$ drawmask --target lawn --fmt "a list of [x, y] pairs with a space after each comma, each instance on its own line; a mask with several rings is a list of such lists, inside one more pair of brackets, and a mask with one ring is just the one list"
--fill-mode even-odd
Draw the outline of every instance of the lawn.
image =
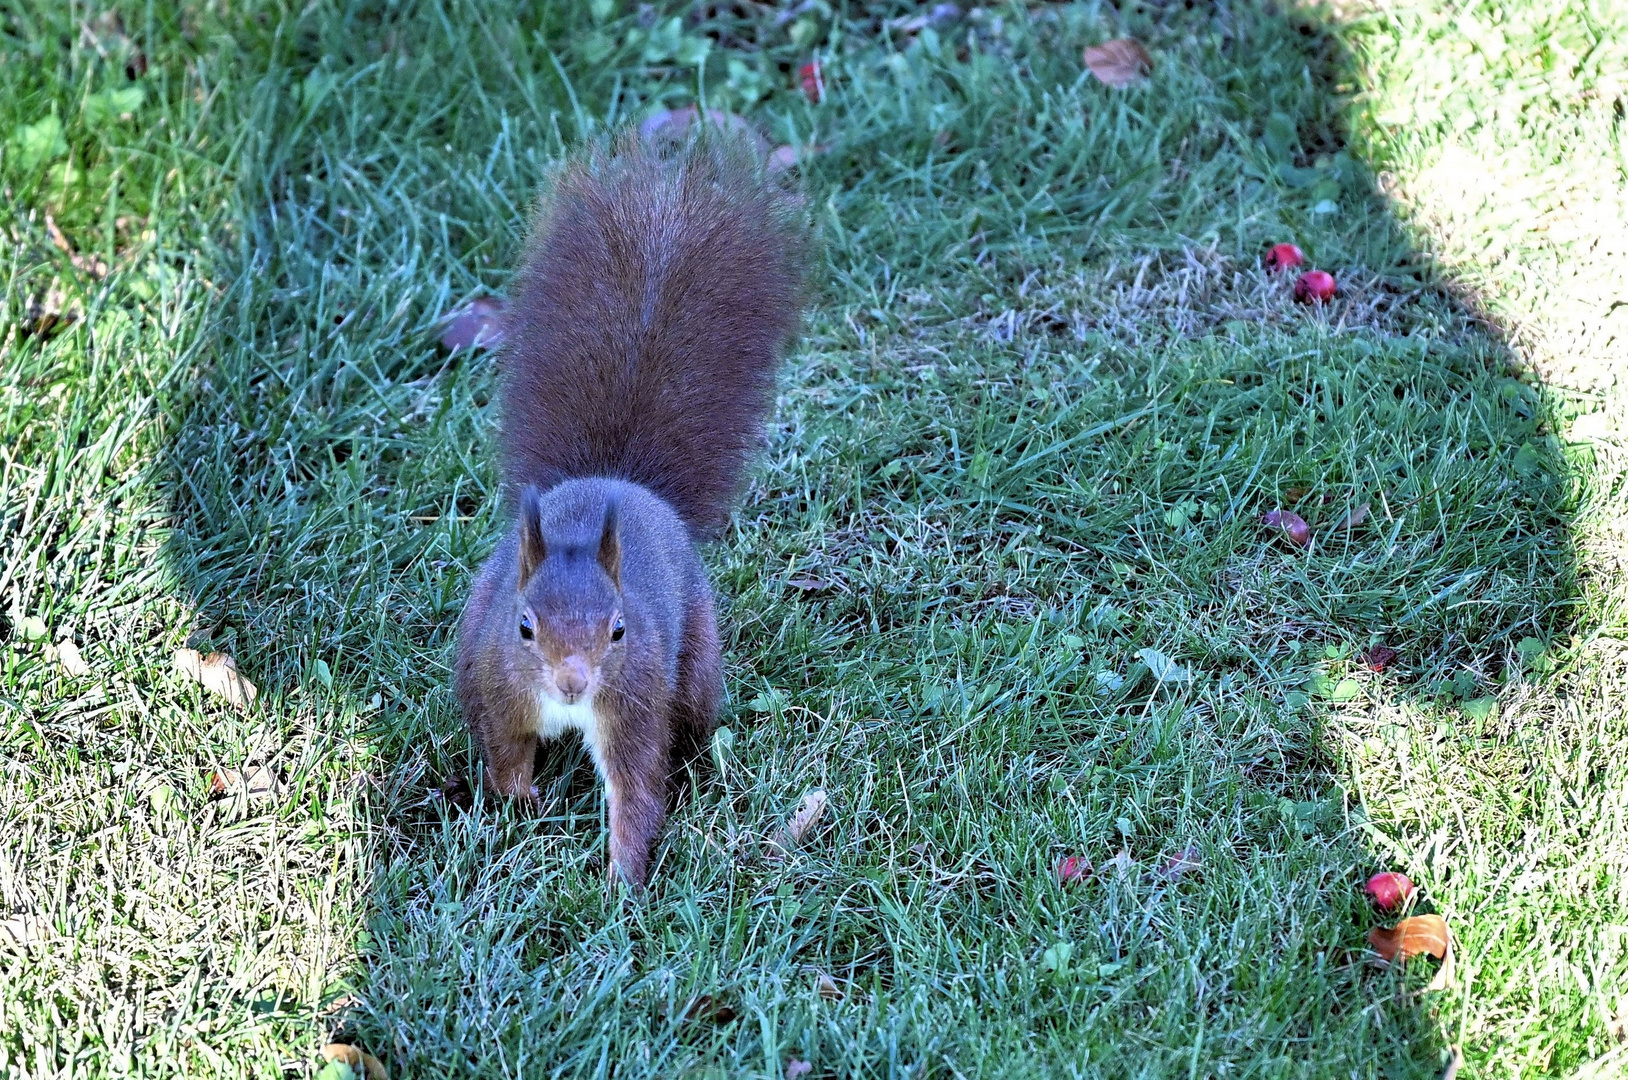
[[[1628, 256], [1628, 13], [1607, 0], [1423, 3], [1026, 3], [904, 23], [932, 7], [899, 2], [634, 5], [407, 0], [92, 5], [54, 0], [0, 7], [0, 210], [7, 232], [0, 412], [0, 1058], [6, 1076], [315, 1076], [332, 1038], [376, 1053], [393, 1077], [530, 1076], [809, 1076], [1440, 1077], [1596, 1076], [1628, 1073], [1628, 399], [1628, 311], [1615, 262]], [[822, 245], [817, 286], [757, 471], [729, 534], [707, 553], [722, 599], [730, 699], [708, 773], [669, 826], [649, 894], [636, 902], [605, 887], [602, 798], [574, 747], [547, 755], [541, 815], [443, 797], [449, 779], [479, 776], [450, 691], [451, 636], [470, 577], [500, 529], [490, 353], [440, 347], [439, 318], [474, 295], [501, 295], [547, 166], [583, 138], [701, 95], [805, 151], [797, 170]], [[1456, 936], [1454, 971], [1375, 963], [1363, 879], [1377, 869], [1405, 871]], [[1259, 255], [1288, 239], [1340, 281], [1333, 303], [1302, 306]], [[1128, 34], [1149, 47], [1152, 77], [1116, 91], [1085, 72], [1082, 48]], [[177, 649], [230, 653], [260, 696], [239, 708], [176, 670]], [[788, 858], [767, 841], [815, 787], [831, 810]], [[1304, 548], [1261, 524], [1267, 511], [1294, 510], [1311, 525]], [[826, 98], [805, 98], [796, 68], [818, 54]], [[1070, 855], [1094, 865], [1083, 881], [1057, 879]]]

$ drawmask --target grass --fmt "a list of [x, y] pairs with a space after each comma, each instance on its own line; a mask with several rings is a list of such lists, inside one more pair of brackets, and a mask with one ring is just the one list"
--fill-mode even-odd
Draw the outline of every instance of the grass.
[[[1467, 1076], [1618, 1075], [1628, 1063], [1628, 859], [1623, 695], [1625, 424], [1612, 254], [1623, 252], [1622, 12], [1582, 1], [1467, 6], [1003, 6], [912, 39], [881, 25], [911, 5], [841, 5], [838, 17], [715, 12], [704, 26], [580, 6], [424, 2], [121, 6], [121, 21], [68, 2], [0, 14], [7, 326], [0, 389], [0, 590], [6, 630], [0, 686], [0, 1060], [10, 1076], [314, 1075], [330, 1036], [367, 1046], [399, 1076], [780, 1075], [797, 1058], [821, 1075], [1436, 1076], [1459, 1048]], [[467, 295], [501, 291], [545, 166], [579, 136], [700, 88], [784, 141], [828, 147], [802, 168], [825, 248], [822, 289], [786, 378], [767, 453], [730, 536], [708, 554], [725, 603], [730, 702], [712, 776], [671, 824], [649, 898], [630, 906], [602, 885], [602, 803], [570, 748], [551, 754], [547, 814], [448, 807], [438, 785], [474, 768], [449, 690], [448, 648], [466, 584], [501, 523], [490, 446], [491, 357], [438, 350], [435, 319]], [[1433, 993], [1428, 966], [1381, 971], [1366, 958], [1366, 873], [1405, 869], [1458, 935], [1457, 979]], [[1309, 311], [1257, 263], [1262, 244], [1288, 237], [1342, 281], [1338, 303]], [[1146, 87], [1112, 93], [1081, 72], [1080, 48], [1125, 33], [1149, 43], [1157, 68]], [[230, 652], [263, 696], [238, 712], [172, 672], [180, 646]], [[832, 814], [791, 859], [767, 859], [764, 841], [812, 786], [830, 793]], [[1304, 514], [1316, 537], [1307, 551], [1273, 541], [1258, 519], [1278, 506]], [[807, 104], [788, 69], [820, 48], [831, 97]], [[271, 790], [212, 792], [212, 773], [260, 769]], [[1083, 886], [1055, 881], [1065, 855], [1097, 865]], [[91, 674], [66, 674], [61, 640], [77, 641]], [[1401, 654], [1383, 674], [1358, 659], [1379, 643]], [[1203, 865], [1174, 879], [1160, 870], [1183, 852]]]

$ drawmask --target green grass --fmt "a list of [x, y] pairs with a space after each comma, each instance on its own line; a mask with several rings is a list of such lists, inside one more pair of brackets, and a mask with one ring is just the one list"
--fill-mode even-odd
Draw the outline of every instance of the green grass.
[[[0, 1064], [13, 1076], [313, 1075], [330, 1036], [376, 1052], [397, 1076], [780, 1075], [794, 1057], [824, 1076], [1438, 1076], [1455, 1046], [1469, 1076], [1618, 1075], [1628, 1066], [1628, 722], [1623, 718], [1628, 412], [1613, 373], [1626, 347], [1611, 260], [1628, 236], [1619, 104], [1628, 18], [1609, 4], [1508, 2], [1444, 14], [1413, 7], [1006, 5], [911, 43], [882, 25], [911, 4], [840, 5], [840, 18], [721, 15], [702, 28], [572, 6], [424, 2], [124, 6], [122, 28], [66, 1], [0, 12], [6, 306], [0, 408]], [[438, 785], [475, 767], [449, 688], [449, 643], [469, 577], [498, 530], [489, 357], [440, 351], [435, 320], [467, 295], [502, 290], [546, 165], [581, 136], [698, 90], [786, 141], [827, 146], [802, 172], [823, 240], [822, 286], [787, 374], [765, 457], [730, 535], [708, 553], [724, 602], [730, 701], [713, 774], [671, 823], [649, 896], [633, 905], [604, 887], [602, 803], [577, 752], [552, 753], [544, 815], [448, 807]], [[1429, 993], [1430, 968], [1382, 971], [1367, 958], [1364, 876], [1405, 869], [1458, 935], [1458, 979]], [[1343, 284], [1338, 304], [1308, 311], [1257, 264], [1262, 244], [1292, 238]], [[229, 651], [263, 696], [239, 713], [172, 671], [180, 646]], [[1113, 93], [1081, 72], [1080, 48], [1128, 32], [1157, 57], [1149, 85]], [[813, 786], [829, 792], [832, 813], [792, 858], [771, 860], [765, 841]], [[1304, 552], [1272, 540], [1259, 515], [1294, 507], [1316, 535]], [[272, 791], [211, 795], [212, 772], [267, 768]], [[817, 44], [832, 95], [813, 107], [791, 85]], [[1097, 864], [1092, 881], [1064, 888], [1053, 869], [1068, 854]], [[54, 644], [77, 640], [92, 674], [66, 675]], [[1401, 654], [1383, 674], [1358, 661], [1376, 643]], [[1160, 869], [1185, 850], [1203, 865], [1171, 881]], [[1192, 676], [1156, 681], [1149, 648]]]

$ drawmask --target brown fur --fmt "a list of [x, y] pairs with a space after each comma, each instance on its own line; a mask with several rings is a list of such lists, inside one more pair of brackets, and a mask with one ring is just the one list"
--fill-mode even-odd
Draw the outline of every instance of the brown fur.
[[802, 246], [783, 201], [736, 150], [703, 141], [671, 157], [629, 143], [616, 156], [594, 151], [566, 168], [555, 186], [520, 280], [510, 321], [502, 404], [507, 481], [519, 498], [515, 524], [478, 574], [460, 626], [454, 690], [484, 759], [489, 787], [534, 801], [533, 764], [538, 735], [578, 725], [608, 789], [611, 863], [634, 886], [645, 883], [673, 769], [702, 752], [710, 738], [722, 692], [721, 659], [713, 596], [693, 541], [724, 526], [771, 393], [778, 358], [794, 327], [799, 303]]
[[591, 153], [564, 169], [545, 204], [509, 317], [503, 409], [505, 464], [510, 483], [546, 489], [571, 476], [605, 475], [637, 482], [668, 502], [698, 537], [713, 537], [725, 526], [770, 400], [779, 355], [795, 328], [800, 308], [804, 243], [789, 200], [766, 183], [746, 150], [714, 138], [672, 156], [632, 141], [615, 154]]

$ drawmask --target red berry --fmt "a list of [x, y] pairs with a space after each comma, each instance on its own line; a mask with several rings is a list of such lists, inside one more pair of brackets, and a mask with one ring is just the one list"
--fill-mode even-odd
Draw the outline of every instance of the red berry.
[[1399, 909], [1410, 899], [1414, 892], [1414, 886], [1410, 879], [1403, 874], [1394, 872], [1379, 872], [1369, 878], [1365, 887], [1365, 891], [1376, 906], [1382, 910], [1387, 912]]
[[1093, 866], [1089, 861], [1080, 856], [1068, 856], [1059, 863], [1056, 871], [1059, 882], [1064, 885], [1081, 882], [1088, 878], [1093, 872]]
[[1336, 292], [1336, 282], [1332, 275], [1322, 270], [1311, 270], [1302, 275], [1297, 281], [1294, 292], [1295, 298], [1304, 303], [1316, 302], [1320, 303], [1332, 299]]
[[817, 104], [823, 101], [825, 90], [820, 61], [816, 58], [800, 66], [799, 75], [801, 86], [806, 98], [812, 103]]
[[1302, 264], [1305, 260], [1303, 253], [1296, 245], [1289, 243], [1279, 243], [1272, 246], [1267, 252], [1263, 259], [1264, 264], [1270, 269], [1277, 270], [1289, 270]]

